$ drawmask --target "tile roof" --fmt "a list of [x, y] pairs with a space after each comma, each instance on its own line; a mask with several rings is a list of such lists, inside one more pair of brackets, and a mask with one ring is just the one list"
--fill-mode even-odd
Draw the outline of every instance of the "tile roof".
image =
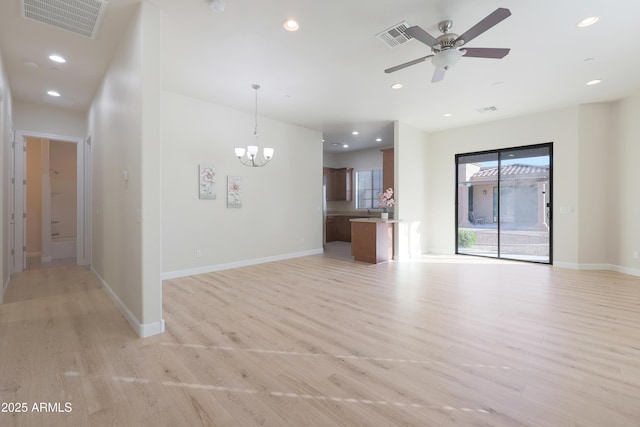
[[[530, 165], [522, 164], [512, 164], [512, 165], [501, 166], [501, 179], [533, 179], [540, 180], [549, 178], [549, 166]], [[471, 181], [492, 181], [497, 180], [498, 174], [498, 167], [487, 167], [482, 168], [471, 176]]]

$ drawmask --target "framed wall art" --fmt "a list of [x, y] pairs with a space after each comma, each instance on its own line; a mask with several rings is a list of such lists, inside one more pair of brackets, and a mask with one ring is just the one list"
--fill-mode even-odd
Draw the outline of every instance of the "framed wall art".
[[199, 165], [199, 199], [216, 199], [216, 174], [215, 170], [212, 166], [204, 165]]
[[227, 176], [227, 208], [242, 208], [242, 178], [239, 176]]

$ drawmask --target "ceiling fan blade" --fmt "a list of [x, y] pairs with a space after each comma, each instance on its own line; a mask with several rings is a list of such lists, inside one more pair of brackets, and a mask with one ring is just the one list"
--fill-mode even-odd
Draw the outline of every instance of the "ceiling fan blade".
[[435, 67], [435, 70], [431, 82], [434, 83], [438, 82], [443, 80], [445, 75], [446, 70], [443, 68]]
[[408, 67], [425, 61], [430, 58], [434, 56], [435, 55], [427, 55], [427, 56], [416, 59], [384, 70], [385, 73], [391, 73]]
[[457, 38], [456, 41], [463, 40], [465, 44], [502, 21], [511, 15], [510, 10], [505, 8], [498, 8], [493, 12]]
[[427, 45], [431, 47], [438, 43], [437, 39], [432, 36], [420, 27], [418, 26], [413, 26], [404, 31], [405, 33]]
[[462, 48], [461, 50], [466, 51], [462, 56], [469, 57], [485, 58], [500, 59], [504, 58], [510, 51], [510, 48]]

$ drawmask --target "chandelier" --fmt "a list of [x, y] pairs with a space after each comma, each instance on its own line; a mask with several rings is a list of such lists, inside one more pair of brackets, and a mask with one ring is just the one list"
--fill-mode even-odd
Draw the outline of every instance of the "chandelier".
[[255, 125], [254, 129], [255, 145], [250, 145], [245, 148], [240, 147], [235, 149], [235, 154], [243, 165], [253, 167], [260, 167], [265, 165], [272, 159], [274, 152], [274, 148], [265, 148], [260, 153], [258, 136], [257, 113], [257, 108], [258, 90], [260, 86], [253, 83], [252, 87], [255, 91]]

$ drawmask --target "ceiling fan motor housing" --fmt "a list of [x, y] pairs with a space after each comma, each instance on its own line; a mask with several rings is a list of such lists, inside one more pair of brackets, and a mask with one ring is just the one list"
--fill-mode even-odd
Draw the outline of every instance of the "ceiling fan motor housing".
[[456, 42], [459, 36], [453, 33], [446, 33], [436, 38], [437, 42], [432, 48], [433, 53], [437, 53], [444, 50], [456, 48], [462, 45]]

